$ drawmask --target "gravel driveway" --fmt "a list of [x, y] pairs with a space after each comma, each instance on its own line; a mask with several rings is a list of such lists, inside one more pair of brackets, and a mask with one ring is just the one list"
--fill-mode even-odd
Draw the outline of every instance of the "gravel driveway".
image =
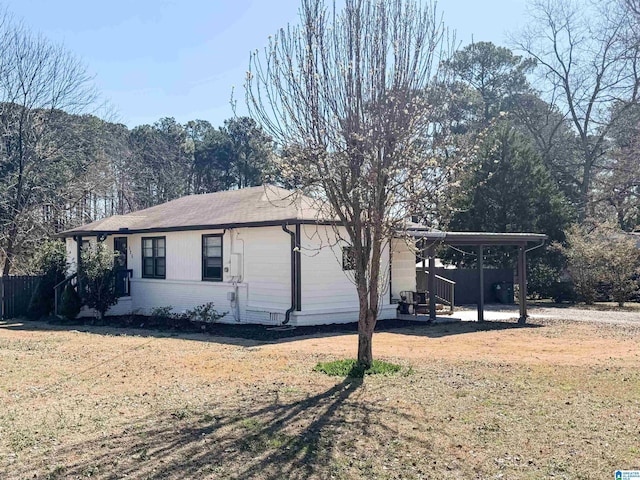
[[[579, 321], [603, 323], [618, 324], [629, 324], [640, 325], [640, 310], [632, 311], [604, 310], [574, 307], [539, 307], [529, 306], [528, 311], [530, 318], [545, 318], [570, 321]], [[517, 305], [485, 305], [485, 320], [504, 320], [517, 318], [519, 314], [519, 310]], [[469, 306], [460, 306], [453, 316], [464, 321], [470, 321], [477, 320], [475, 306], [471, 305]]]
[[588, 309], [572, 307], [534, 307], [529, 310], [531, 316], [534, 317], [550, 318], [563, 320], [623, 324], [636, 324], [640, 325], [640, 311], [626, 311], [606, 310]]

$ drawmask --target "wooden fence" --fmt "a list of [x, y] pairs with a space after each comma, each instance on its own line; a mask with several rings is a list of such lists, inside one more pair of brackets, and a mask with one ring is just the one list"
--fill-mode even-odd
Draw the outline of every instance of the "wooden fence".
[[[436, 268], [436, 274], [443, 277], [456, 282], [455, 289], [455, 301], [456, 305], [475, 304], [478, 300], [478, 293], [479, 285], [478, 276], [479, 274], [477, 269], [450, 269]], [[493, 283], [506, 282], [513, 283], [514, 279], [513, 269], [494, 269], [486, 268], [484, 271], [484, 299], [486, 303], [494, 303], [497, 301], [493, 289]], [[427, 291], [427, 275], [425, 269], [417, 268], [417, 287], [419, 291]]]
[[0, 316], [1, 319], [8, 319], [26, 315], [28, 310], [31, 298], [42, 276], [9, 276], [7, 277], [0, 277], [0, 305], [1, 309]]

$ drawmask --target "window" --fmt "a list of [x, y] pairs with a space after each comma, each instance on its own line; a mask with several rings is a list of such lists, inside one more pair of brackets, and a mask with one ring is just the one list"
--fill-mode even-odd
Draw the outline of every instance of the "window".
[[342, 266], [344, 271], [355, 270], [355, 254], [353, 246], [347, 246], [342, 248]]
[[202, 279], [209, 281], [223, 281], [222, 256], [222, 234], [216, 234], [214, 235], [203, 235], [202, 240]]
[[166, 242], [165, 237], [153, 237], [149, 238], [142, 238], [142, 278], [160, 278], [164, 279], [166, 276], [166, 250], [165, 246]]

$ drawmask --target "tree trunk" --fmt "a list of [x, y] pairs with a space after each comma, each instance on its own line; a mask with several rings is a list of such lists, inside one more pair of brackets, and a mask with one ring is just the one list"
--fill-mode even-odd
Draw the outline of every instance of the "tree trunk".
[[15, 242], [17, 234], [17, 229], [14, 222], [9, 231], [8, 240], [7, 245], [5, 249], [5, 259], [3, 267], [2, 274], [5, 277], [9, 275], [13, 261], [15, 245]]
[[372, 340], [373, 334], [377, 320], [378, 312], [377, 303], [371, 306], [370, 298], [370, 294], [367, 287], [363, 285], [358, 287], [359, 307], [358, 334], [358, 355], [357, 362], [366, 369], [371, 368], [373, 360], [372, 347]]
[[368, 333], [365, 331], [359, 331], [358, 336], [358, 364], [362, 365], [368, 370], [371, 366], [373, 361], [372, 350], [372, 332]]
[[359, 321], [358, 330], [358, 363], [367, 369], [371, 368], [373, 360], [372, 349], [372, 340], [375, 324], [375, 317], [371, 320], [371, 312], [367, 311], [366, 315], [363, 321]]

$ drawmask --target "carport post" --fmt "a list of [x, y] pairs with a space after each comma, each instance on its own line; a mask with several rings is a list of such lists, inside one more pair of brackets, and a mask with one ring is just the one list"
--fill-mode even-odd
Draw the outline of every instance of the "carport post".
[[436, 303], [435, 280], [435, 250], [433, 246], [428, 247], [428, 259], [429, 263], [428, 278], [429, 304], [429, 311], [430, 321], [436, 321]]
[[480, 322], [484, 321], [484, 283], [483, 260], [483, 245], [478, 245], [478, 268], [479, 288], [477, 310], [478, 308], [478, 321]]
[[518, 252], [518, 269], [519, 291], [519, 296], [520, 314], [519, 323], [523, 324], [526, 323], [527, 313], [526, 297], [527, 295], [526, 266], [526, 244], [520, 244]]

